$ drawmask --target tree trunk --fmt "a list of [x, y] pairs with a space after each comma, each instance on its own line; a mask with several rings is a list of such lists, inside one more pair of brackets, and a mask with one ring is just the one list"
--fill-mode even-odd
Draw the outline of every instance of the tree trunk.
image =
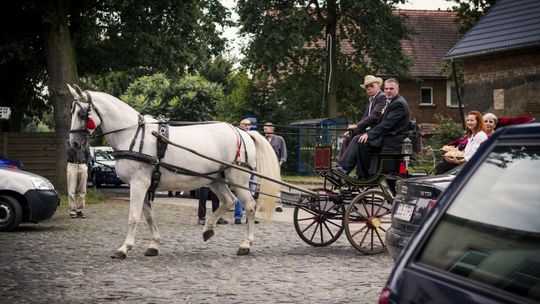
[[47, 60], [47, 67], [49, 79], [49, 95], [53, 105], [56, 137], [55, 143], [57, 148], [56, 166], [55, 175], [55, 188], [61, 193], [66, 193], [66, 174], [67, 156], [65, 152], [66, 142], [68, 139], [70, 124], [70, 105], [72, 97], [66, 85], [68, 83], [76, 83], [78, 79], [74, 49], [72, 43], [68, 23], [68, 12], [70, 0], [48, 0], [48, 10], [44, 17], [44, 41]]
[[336, 4], [336, 0], [328, 0], [328, 6], [326, 30], [327, 44], [326, 75], [324, 92], [326, 109], [327, 117], [335, 117], [338, 115], [337, 108], [337, 92], [335, 79], [337, 74], [337, 61], [336, 57], [338, 53], [336, 39], [337, 13]]

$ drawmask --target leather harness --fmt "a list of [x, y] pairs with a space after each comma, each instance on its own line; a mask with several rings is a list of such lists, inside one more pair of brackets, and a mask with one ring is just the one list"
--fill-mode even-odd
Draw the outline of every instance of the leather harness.
[[[160, 168], [162, 167], [174, 173], [179, 174], [193, 176], [204, 177], [214, 181], [224, 179], [223, 173], [227, 166], [222, 166], [219, 170], [207, 173], [200, 173], [184, 168], [173, 165], [162, 161], [166, 153], [168, 145], [165, 141], [156, 140], [156, 156], [149, 155], [142, 152], [144, 145], [145, 127], [147, 123], [142, 115], [138, 114], [137, 130], [130, 144], [129, 150], [119, 150], [112, 153], [115, 159], [127, 159], [155, 165], [151, 177], [151, 183], [148, 192], [149, 201], [153, 201], [156, 189], [158, 188], [161, 176]], [[226, 124], [235, 132], [237, 144], [234, 163], [250, 168], [251, 167], [248, 163], [248, 155], [244, 139], [239, 133], [238, 129], [230, 124]], [[168, 122], [161, 114], [157, 119], [158, 129], [158, 133], [164, 137], [168, 138], [170, 124], [178, 126], [186, 126], [199, 123], [195, 122], [191, 123], [185, 122]], [[102, 122], [101, 116], [93, 104], [91, 95], [85, 91], [89, 104], [88, 108], [84, 111], [81, 105], [77, 103], [77, 106], [81, 107], [79, 115], [81, 118], [87, 120], [93, 108]], [[126, 130], [134, 126], [111, 131], [95, 136], [91, 136], [86, 124], [83, 129], [75, 130], [70, 130], [70, 133], [86, 133], [88, 139]], [[242, 145], [244, 148], [245, 162], [241, 162], [241, 154]], [[221, 173], [221, 178], [215, 178], [210, 175]], [[138, 139], [139, 139], [138, 151], [133, 150]], [[203, 122], [200, 124], [205, 124], [210, 122]]]

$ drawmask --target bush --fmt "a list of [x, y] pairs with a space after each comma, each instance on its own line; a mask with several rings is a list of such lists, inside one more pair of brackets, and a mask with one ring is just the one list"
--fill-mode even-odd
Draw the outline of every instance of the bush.
[[440, 115], [436, 115], [437, 126], [434, 131], [434, 134], [431, 140], [431, 145], [436, 153], [440, 153], [436, 156], [440, 156], [441, 148], [446, 145], [450, 142], [463, 136], [464, 132], [459, 124], [452, 120], [451, 118]]

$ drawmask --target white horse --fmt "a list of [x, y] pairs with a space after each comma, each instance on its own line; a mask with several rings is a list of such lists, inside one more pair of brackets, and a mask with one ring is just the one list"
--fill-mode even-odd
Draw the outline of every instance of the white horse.
[[[151, 241], [145, 253], [148, 257], [157, 255], [160, 236], [152, 212], [148, 194], [155, 172], [157, 156], [157, 138], [150, 133], [159, 129], [158, 120], [148, 116], [142, 116], [130, 106], [113, 96], [100, 92], [82, 92], [78, 86], [68, 86], [73, 98], [71, 128], [69, 139], [70, 144], [83, 143], [95, 129], [99, 126], [113, 149], [120, 154], [115, 163], [117, 173], [122, 180], [130, 185], [130, 206], [127, 236], [122, 246], [113, 253], [112, 258], [125, 258], [134, 245], [136, 228], [142, 211], [150, 228]], [[276, 199], [263, 193], [279, 197], [279, 185], [260, 178], [260, 195], [258, 201], [254, 200], [249, 189], [250, 174], [204, 158], [186, 150], [169, 144], [160, 163], [159, 173], [161, 174], [157, 188], [164, 190], [176, 189], [186, 191], [208, 186], [218, 197], [221, 203], [219, 208], [207, 218], [203, 231], [203, 237], [205, 241], [211, 237], [218, 220], [237, 200], [231, 189], [244, 204], [248, 221], [246, 235], [238, 250], [237, 255], [247, 255], [254, 240], [254, 218], [257, 203], [267, 212], [273, 212]], [[245, 167], [256, 168], [257, 172], [276, 180], [280, 180], [280, 170], [276, 155], [268, 141], [255, 131], [246, 132], [222, 122], [212, 123], [181, 126], [169, 126], [169, 140], [205, 155], [229, 163], [242, 163]], [[164, 168], [166, 164], [173, 165], [173, 170]], [[226, 180], [230, 186], [216, 180]], [[203, 174], [209, 178], [192, 173]]]

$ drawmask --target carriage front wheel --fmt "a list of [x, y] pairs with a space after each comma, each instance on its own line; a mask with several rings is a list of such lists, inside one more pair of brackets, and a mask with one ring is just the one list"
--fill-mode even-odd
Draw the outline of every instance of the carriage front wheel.
[[337, 204], [330, 201], [310, 198], [306, 198], [305, 205], [296, 206], [293, 215], [294, 226], [296, 231], [302, 240], [311, 245], [318, 247], [330, 245], [340, 237], [344, 229], [343, 224], [343, 220], [345, 209], [343, 204]]
[[347, 209], [344, 222], [346, 235], [351, 245], [361, 252], [367, 254], [375, 254], [384, 252], [386, 249], [384, 241], [386, 232], [391, 224], [391, 214], [393, 201], [391, 197], [378, 190], [370, 190], [360, 194], [354, 198], [352, 202]]

